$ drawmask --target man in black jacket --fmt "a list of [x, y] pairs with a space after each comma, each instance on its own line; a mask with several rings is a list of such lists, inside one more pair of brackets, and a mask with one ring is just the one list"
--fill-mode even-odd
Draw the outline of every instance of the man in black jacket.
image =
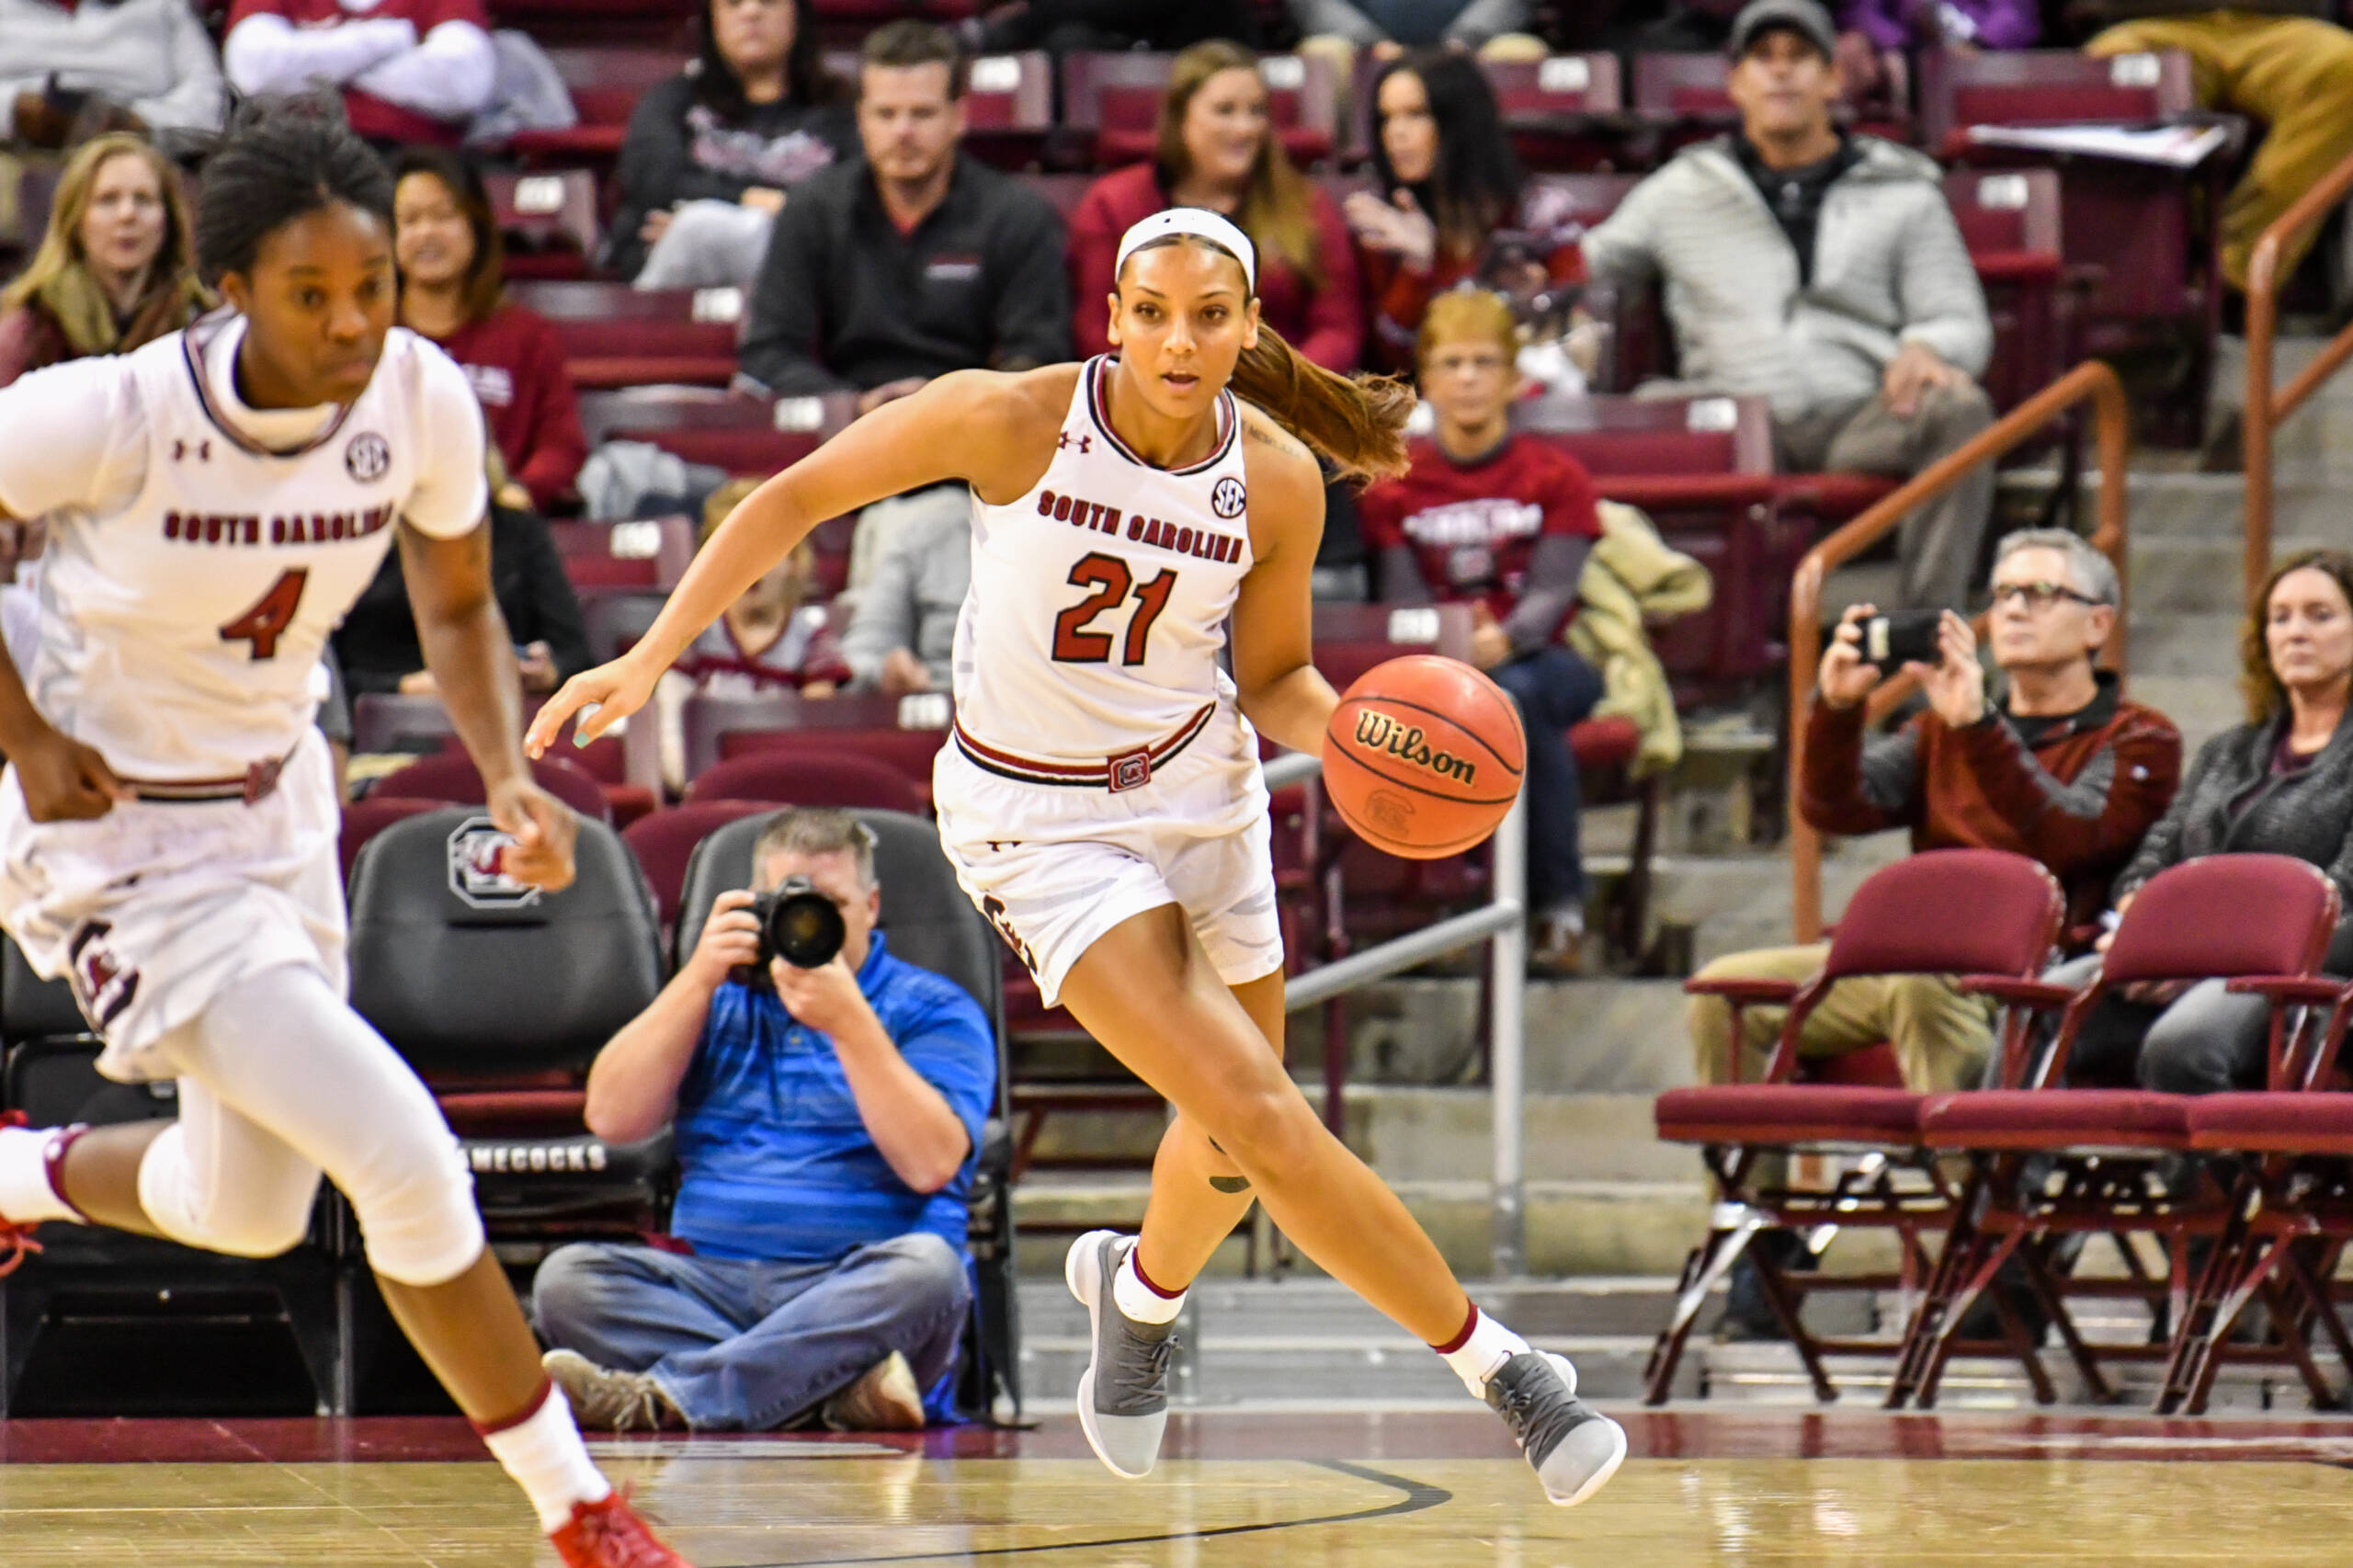
[[[958, 148], [965, 125], [960, 51], [945, 29], [901, 20], [870, 34], [862, 52], [858, 120], [865, 160], [822, 172], [797, 187], [777, 222], [755, 293], [741, 356], [742, 372], [781, 396], [857, 392], [861, 414], [957, 369], [1027, 369], [1073, 357], [1063, 225], [1048, 200], [1026, 186], [964, 155]], [[969, 492], [961, 484], [936, 486], [869, 506], [859, 522], [850, 585], [860, 595], [843, 648], [858, 687], [900, 693], [946, 687], [952, 624], [969, 576]]]

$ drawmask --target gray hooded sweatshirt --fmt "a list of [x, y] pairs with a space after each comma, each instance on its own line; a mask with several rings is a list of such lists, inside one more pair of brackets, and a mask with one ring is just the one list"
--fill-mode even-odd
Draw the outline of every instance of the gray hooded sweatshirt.
[[1972, 377], [1982, 377], [1991, 351], [1991, 327], [1981, 287], [1940, 187], [1938, 166], [1925, 155], [1873, 137], [1856, 137], [1859, 158], [1826, 188], [1819, 218], [1812, 282], [1802, 289], [1797, 257], [1787, 236], [1726, 139], [1689, 146], [1629, 193], [1612, 216], [1584, 237], [1583, 251], [1592, 276], [1622, 287], [1659, 280], [1679, 352], [1678, 380], [1729, 393], [1766, 395], [1777, 418], [1790, 419], [1859, 404], [1879, 390], [1882, 369], [1904, 343], [1917, 341]]

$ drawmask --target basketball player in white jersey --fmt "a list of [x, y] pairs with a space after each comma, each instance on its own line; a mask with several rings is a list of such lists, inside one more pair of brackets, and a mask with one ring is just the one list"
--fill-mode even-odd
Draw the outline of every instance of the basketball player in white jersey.
[[195, 233], [199, 261], [231, 307], [128, 356], [65, 363], [0, 390], [0, 516], [49, 521], [36, 646], [25, 668], [0, 657], [0, 921], [42, 976], [64, 975], [104, 1047], [100, 1071], [123, 1081], [176, 1078], [180, 1119], [85, 1130], [0, 1126], [0, 1270], [14, 1265], [42, 1221], [101, 1223], [240, 1256], [272, 1256], [302, 1240], [323, 1171], [351, 1199], [389, 1308], [534, 1506], [570, 1568], [683, 1568], [593, 1467], [483, 1234], [462, 1156], [432, 1096], [381, 1037], [347, 1006], [337, 799], [311, 690], [324, 640], [398, 541], [428, 665], [488, 788], [488, 812], [513, 837], [508, 874], [554, 892], [572, 881], [575, 818], [533, 783], [519, 748], [519, 689], [510, 639], [490, 592], [483, 419], [463, 374], [432, 344], [394, 327], [390, 176], [327, 101], [250, 105], [208, 166]]
[[[1042, 990], [1179, 1111], [1161, 1147], [1141, 1236], [1092, 1233], [1073, 1245], [1065, 1273], [1095, 1324], [1094, 1356], [1079, 1389], [1081, 1422], [1099, 1458], [1127, 1477], [1153, 1467], [1165, 1419], [1168, 1335], [1187, 1287], [1256, 1196], [1303, 1252], [1438, 1351], [1506, 1418], [1554, 1503], [1578, 1503], [1607, 1481], [1627, 1451], [1624, 1432], [1575, 1398], [1573, 1369], [1478, 1312], [1399, 1199], [1326, 1129], [1282, 1068], [1282, 964], [1256, 731], [1299, 750], [1318, 750], [1337, 697], [1311, 663], [1310, 576], [1323, 525], [1318, 450], [1359, 477], [1402, 469], [1406, 390], [1324, 373], [1259, 324], [1251, 242], [1222, 216], [1181, 208], [1148, 218], [1122, 238], [1109, 330], [1117, 356], [1018, 374], [958, 372], [870, 415], [754, 494], [733, 513], [630, 655], [571, 681], [537, 718], [526, 744], [537, 755], [575, 711], [588, 737], [644, 703], [662, 673], [722, 609], [818, 523], [904, 491], [959, 479], [973, 491], [972, 578], [954, 643], [955, 730], [934, 774], [942, 839], [963, 885], [1034, 972]], [[1230, 620], [1232, 677], [1219, 668]]]

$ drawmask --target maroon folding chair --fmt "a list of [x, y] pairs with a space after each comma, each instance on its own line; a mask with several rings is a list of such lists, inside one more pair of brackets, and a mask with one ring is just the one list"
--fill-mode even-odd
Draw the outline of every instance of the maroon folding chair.
[[518, 283], [509, 290], [514, 301], [548, 319], [562, 345], [567, 369], [577, 388], [586, 391], [643, 387], [659, 383], [725, 388], [734, 374], [745, 303], [742, 290], [732, 287], [644, 291], [621, 283], [580, 280]]
[[[381, 778], [370, 794], [428, 800], [448, 803], [483, 804], [487, 790], [472, 758], [461, 751], [449, 751], [427, 756]], [[612, 813], [603, 790], [592, 775], [569, 758], [552, 755], [530, 762], [534, 782], [584, 816], [609, 824]]]
[[2075, 357], [2067, 350], [2061, 290], [2063, 278], [2059, 176], [2050, 169], [1960, 170], [1946, 176], [1943, 188], [1984, 292], [1994, 332], [1993, 357], [1982, 382], [1998, 412], [2006, 412], [2055, 380]]
[[617, 161], [631, 117], [643, 93], [681, 74], [692, 56], [682, 49], [615, 44], [547, 47], [547, 57], [564, 84], [577, 116], [577, 124], [564, 129], [523, 131], [507, 139], [506, 150], [529, 168], [584, 165], [608, 171]]
[[[1089, 138], [1094, 165], [1107, 167], [1152, 156], [1154, 129], [1175, 56], [1165, 53], [1073, 51], [1063, 56], [1061, 70], [1064, 126]], [[1329, 59], [1270, 53], [1259, 61], [1268, 88], [1270, 118], [1286, 152], [1302, 165], [1319, 162], [1332, 154], [1337, 133], [1337, 83]]]
[[[1956, 1199], [1942, 1172], [1920, 1152], [1919, 1119], [1928, 1097], [1893, 1079], [1892, 1054], [1874, 1058], [1883, 1081], [1855, 1084], [1854, 1061], [1815, 1063], [1799, 1056], [1798, 1040], [1806, 1018], [1841, 978], [1908, 974], [1953, 976], [1963, 990], [1991, 997], [2001, 1008], [1999, 1037], [2006, 1054], [2018, 1050], [2031, 1018], [2027, 1006], [2064, 919], [2063, 893], [2040, 863], [2002, 851], [1961, 849], [1921, 852], [1872, 874], [1855, 892], [1839, 920], [1822, 970], [1803, 985], [1771, 980], [1692, 978], [1687, 992], [1722, 998], [1733, 1007], [1734, 1045], [1722, 1084], [1669, 1090], [1657, 1098], [1654, 1118], [1662, 1141], [1699, 1145], [1722, 1194], [1711, 1233], [1686, 1263], [1669, 1323], [1655, 1342], [1645, 1375], [1647, 1401], [1666, 1400], [1684, 1344], [1710, 1292], [1761, 1230], [1863, 1227], [1894, 1232], [1902, 1263], [1895, 1276], [1793, 1273], [1762, 1251], [1750, 1252], [1766, 1301], [1796, 1348], [1820, 1400], [1836, 1398], [1824, 1354], [1885, 1355], [1895, 1347], [1883, 1341], [1824, 1339], [1807, 1329], [1800, 1310], [1804, 1294], [1822, 1290], [1915, 1291], [1928, 1267], [1921, 1235], [1944, 1228]], [[1787, 1006], [1788, 1016], [1761, 1084], [1739, 1083], [1741, 1020], [1749, 1006]], [[1827, 1183], [1805, 1182], [1793, 1171], [1776, 1179], [1767, 1155], [1802, 1153], [1861, 1156]]]
[[719, 763], [689, 782], [686, 797], [687, 804], [709, 801], [758, 801], [800, 806], [887, 809], [918, 816], [929, 815], [928, 793], [891, 763], [853, 751], [841, 751], [839, 737], [822, 732], [797, 747], [751, 751]]
[[506, 248], [506, 274], [511, 280], [584, 278], [599, 244], [597, 185], [593, 173], [576, 168], [524, 174], [487, 173], [483, 180]]
[[675, 586], [683, 576], [696, 551], [696, 528], [685, 516], [618, 522], [557, 521], [546, 525], [569, 582], [581, 592], [665, 591]]
[[[2053, 1044], [2029, 1052], [2022, 1037], [2006, 1042], [1999, 1088], [1934, 1096], [1919, 1112], [1923, 1145], [1967, 1155], [1971, 1173], [1935, 1271], [1911, 1321], [1886, 1405], [1932, 1407], [1961, 1318], [2013, 1255], [2096, 1401], [2113, 1398], [2100, 1362], [2171, 1358], [2170, 1346], [2087, 1345], [2066, 1311], [2065, 1297], [2138, 1297], [2186, 1327], [2191, 1294], [2186, 1251], [2192, 1236], [2220, 1234], [2227, 1224], [2228, 1197], [2200, 1165], [2178, 1157], [2190, 1147], [2191, 1097], [2131, 1088], [2054, 1086], [2078, 1032], [2105, 997], [2121, 986], [2218, 980], [2270, 1000], [2272, 1061], [2292, 1061], [2325, 1018], [2303, 1017], [2318, 994], [2311, 985], [2340, 913], [2336, 887], [2316, 867], [2288, 856], [2220, 854], [2170, 867], [2140, 889], [2116, 931], [2093, 985], [2075, 994], [2045, 983], [2016, 988], [2022, 1003], [2065, 1009]], [[2062, 1238], [2097, 1233], [2117, 1236], [2130, 1272], [2122, 1280], [2060, 1279], [2050, 1256]], [[2169, 1258], [2165, 1279], [2148, 1278], [2128, 1239], [2135, 1232], [2160, 1237]], [[2316, 1399], [2332, 1397], [2290, 1324], [2285, 1324]], [[2049, 1403], [2032, 1345], [2014, 1334], [2011, 1346]]]
[[670, 932], [676, 921], [686, 872], [695, 847], [720, 827], [743, 817], [775, 811], [774, 801], [707, 799], [655, 811], [629, 824], [621, 835], [641, 867], [654, 897], [667, 950]]
[[338, 845], [341, 870], [347, 883], [360, 850], [374, 835], [394, 822], [426, 812], [441, 810], [450, 802], [437, 799], [387, 795], [378, 790], [364, 798], [342, 806]]
[[845, 692], [824, 699], [804, 699], [796, 693], [776, 691], [741, 697], [698, 692], [688, 697], [680, 710], [687, 777], [696, 779], [723, 760], [776, 749], [805, 753], [819, 747], [831, 754], [853, 753], [888, 763], [919, 789], [927, 790], [934, 759], [946, 739], [952, 709], [946, 693], [927, 693], [895, 699], [873, 692]]

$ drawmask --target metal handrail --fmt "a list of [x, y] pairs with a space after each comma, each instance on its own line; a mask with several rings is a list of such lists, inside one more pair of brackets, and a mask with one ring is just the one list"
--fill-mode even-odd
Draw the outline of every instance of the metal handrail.
[[1818, 939], [1822, 927], [1820, 835], [1803, 821], [1799, 810], [1803, 727], [1816, 681], [1821, 650], [1821, 595], [1825, 575], [1893, 529], [1911, 510], [1950, 489], [1972, 469], [1998, 458], [2030, 437], [2051, 419], [2088, 400], [2093, 403], [2099, 467], [2098, 525], [2091, 541], [2116, 563], [2120, 586], [2117, 623], [2105, 654], [2111, 668], [2123, 668], [2126, 640], [2126, 462], [2130, 420], [2122, 387], [2112, 369], [2100, 361], [2086, 361], [2042, 390], [1981, 433], [1823, 540], [1800, 562], [1791, 586], [1790, 618], [1789, 805], [1794, 931], [1801, 943]]
[[2250, 600], [2270, 571], [2275, 504], [2273, 437], [2277, 427], [2353, 356], [2353, 324], [2339, 332], [2286, 387], [2274, 389], [2272, 381], [2277, 329], [2280, 254], [2290, 243], [2313, 230], [2353, 191], [2353, 155], [2349, 155], [2264, 230], [2250, 256], [2245, 294], [2246, 387], [2242, 419], [2242, 463], [2245, 479], [2245, 575]]

